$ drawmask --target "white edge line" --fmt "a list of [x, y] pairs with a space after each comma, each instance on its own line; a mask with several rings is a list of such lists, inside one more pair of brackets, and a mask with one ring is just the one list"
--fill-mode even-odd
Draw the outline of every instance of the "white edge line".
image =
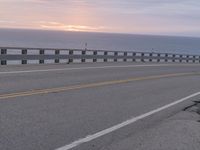
[[48, 72], [61, 71], [76, 70], [94, 69], [100, 69], [115, 68], [121, 68], [136, 67], [152, 67], [167, 66], [173, 66], [171, 65], [175, 66], [172, 64], [153, 64], [151, 65], [129, 65], [113, 66], [108, 66], [92, 67], [87, 67], [71, 68], [66, 68], [56, 69], [52, 69], [36, 70], [30, 70], [14, 71], [0, 72], [0, 75], [5, 74], [13, 74], [28, 73], [43, 72]]
[[56, 149], [57, 150], [68, 150], [78, 146], [84, 143], [86, 143], [98, 138], [115, 131], [121, 128], [136, 122], [137, 121], [138, 121], [152, 115], [168, 108], [180, 103], [189, 99], [197, 96], [200, 95], [200, 92], [198, 92], [181, 99], [180, 99], [176, 101], [166, 105], [158, 108], [146, 113], [132, 118], [128, 120], [116, 125], [101, 131], [91, 135], [89, 135], [84, 138], [78, 139], [80, 140], [75, 141], [70, 144], [64, 146]]

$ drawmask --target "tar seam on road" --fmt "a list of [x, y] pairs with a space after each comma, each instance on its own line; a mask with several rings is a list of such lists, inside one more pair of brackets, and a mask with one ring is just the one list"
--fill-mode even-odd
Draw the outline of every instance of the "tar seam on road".
[[46, 94], [58, 92], [62, 92], [72, 90], [76, 90], [80, 89], [96, 87], [107, 86], [116, 84], [120, 84], [127, 83], [135, 81], [149, 80], [165, 78], [176, 77], [186, 76], [195, 75], [199, 73], [190, 72], [188, 73], [178, 73], [170, 74], [158, 75], [143, 77], [137, 77], [125, 79], [117, 80], [105, 81], [101, 82], [93, 83], [78, 85], [68, 86], [64, 87], [52, 88], [48, 89], [34, 90], [27, 91], [14, 93], [4, 94], [0, 94], [0, 99], [6, 99], [20, 97], [36, 95], [42, 94]]
[[116, 125], [106, 129], [98, 132], [94, 134], [86, 136], [85, 138], [82, 138], [76, 141], [72, 142], [72, 143], [56, 149], [57, 150], [69, 150], [82, 144], [85, 143], [89, 142], [93, 140], [101, 137], [108, 134], [113, 132], [119, 129], [134, 123], [140, 120], [150, 116], [154, 114], [164, 110], [175, 105], [176, 105], [189, 99], [197, 96], [200, 95], [200, 92], [198, 92], [183, 98], [175, 101], [173, 102], [158, 108], [146, 113], [140, 115], [132, 118], [128, 120]]
[[16, 71], [12, 71], [0, 72], [0, 75], [7, 74], [15, 74], [30, 73], [46, 72], [64, 71], [77, 70], [82, 70], [97, 69], [102, 69], [117, 68], [129, 68], [133, 67], [131, 68], [136, 67], [152, 67], [167, 66], [188, 66], [191, 64], [176, 64], [178, 65], [174, 64], [154, 64], [150, 65], [126, 65], [112, 66], [108, 66], [92, 67], [88, 67], [72, 68], [66, 68], [52, 69], [36, 70], [26, 70]]

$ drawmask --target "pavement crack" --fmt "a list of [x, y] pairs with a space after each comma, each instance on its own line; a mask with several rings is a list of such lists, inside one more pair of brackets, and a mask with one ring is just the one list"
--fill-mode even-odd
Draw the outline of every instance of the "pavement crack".
[[[200, 100], [195, 100], [197, 101], [192, 101], [195, 103], [191, 105], [184, 108], [183, 111], [194, 112], [198, 114], [199, 116], [200, 114]], [[200, 122], [200, 120], [197, 120], [197, 122]]]
[[192, 101], [195, 103], [191, 105], [184, 108], [183, 111], [187, 111], [192, 109], [193, 110], [192, 108], [195, 107], [199, 108], [197, 109], [197, 113], [200, 114], [200, 100], [198, 101]]

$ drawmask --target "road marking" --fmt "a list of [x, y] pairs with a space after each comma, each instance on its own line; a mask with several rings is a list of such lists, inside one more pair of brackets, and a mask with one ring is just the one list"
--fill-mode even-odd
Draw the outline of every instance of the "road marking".
[[185, 101], [189, 99], [197, 96], [200, 95], [200, 92], [198, 92], [193, 94], [178, 100], [163, 106], [146, 113], [140, 115], [132, 118], [128, 120], [116, 125], [101, 131], [91, 135], [89, 135], [84, 138], [78, 139], [80, 140], [75, 141], [70, 144], [64, 146], [56, 149], [57, 150], [69, 150], [82, 144], [85, 143], [89, 142], [93, 140], [101, 137], [108, 134], [113, 132], [119, 129], [134, 123], [140, 120], [148, 117], [154, 114], [164, 110], [180, 103]]
[[78, 85], [67, 86], [63, 87], [53, 88], [46, 89], [34, 90], [19, 92], [15, 93], [3, 94], [0, 95], [0, 99], [4, 99], [20, 97], [36, 95], [43, 94], [53, 93], [58, 92], [62, 92], [71, 90], [75, 90], [87, 88], [98, 87], [112, 85], [117, 84], [121, 84], [136, 81], [150, 80], [157, 79], [165, 78], [176, 77], [186, 76], [195, 75], [199, 73], [190, 72], [188, 73], [180, 73], [170, 74], [158, 75], [142, 77], [137, 77], [125, 79], [117, 80], [105, 81], [101, 82], [93, 83]]
[[127, 65], [111, 66], [107, 66], [91, 67], [87, 67], [67, 68], [52, 69], [36, 70], [26, 70], [16, 71], [12, 71], [0, 72], [0, 75], [7, 74], [15, 74], [30, 73], [45, 72], [50, 72], [63, 71], [78, 70], [82, 70], [97, 69], [102, 69], [117, 68], [129, 68], [133, 67], [131, 68], [142, 67], [152, 67], [167, 66], [187, 66], [190, 64], [177, 64], [179, 65], [175, 64], [154, 64], [150, 65]]

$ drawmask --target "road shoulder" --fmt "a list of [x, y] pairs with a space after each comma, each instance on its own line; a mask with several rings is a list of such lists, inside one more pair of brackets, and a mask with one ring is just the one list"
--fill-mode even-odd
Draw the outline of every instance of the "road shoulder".
[[135, 135], [131, 136], [128, 137], [123, 140], [116, 143], [113, 143], [109, 146], [102, 148], [102, 150], [148, 150], [170, 150], [186, 150], [190, 149], [195, 150], [199, 150], [200, 144], [200, 103], [195, 103], [197, 104], [186, 108], [182, 111], [171, 117], [154, 126], [149, 129], [146, 129], [139, 133]]

